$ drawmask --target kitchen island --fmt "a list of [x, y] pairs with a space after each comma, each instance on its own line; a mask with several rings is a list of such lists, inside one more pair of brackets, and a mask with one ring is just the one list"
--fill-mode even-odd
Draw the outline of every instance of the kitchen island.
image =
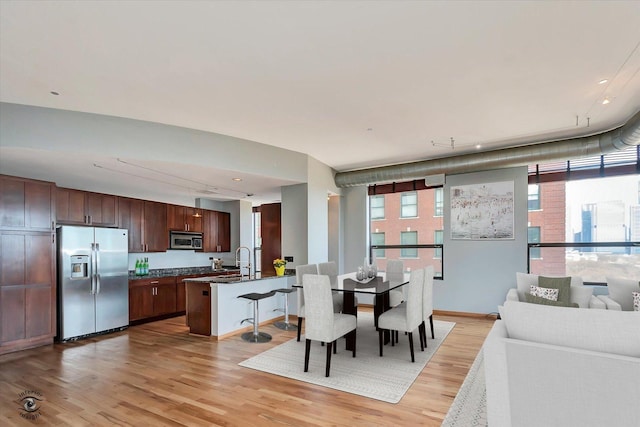
[[[253, 302], [239, 297], [241, 295], [254, 292], [263, 293], [282, 288], [290, 288], [296, 281], [295, 275], [260, 278], [220, 277], [204, 277], [183, 279], [186, 286], [186, 305], [187, 325], [190, 329], [190, 333], [211, 336], [219, 340], [253, 328], [250, 323], [240, 323], [245, 319], [253, 317]], [[282, 312], [273, 310], [283, 307], [283, 296], [277, 293], [273, 297], [262, 299], [259, 304], [259, 319], [261, 324], [270, 323], [274, 320], [283, 316]], [[297, 312], [295, 296], [289, 295], [289, 308], [291, 314]]]

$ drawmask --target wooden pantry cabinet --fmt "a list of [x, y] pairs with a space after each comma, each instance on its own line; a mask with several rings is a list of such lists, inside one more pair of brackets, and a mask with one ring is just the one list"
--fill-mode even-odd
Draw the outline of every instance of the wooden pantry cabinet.
[[230, 215], [228, 212], [210, 211], [204, 211], [204, 229], [203, 248], [204, 252], [230, 252], [231, 248], [230, 240]]
[[117, 227], [118, 213], [118, 209], [117, 196], [58, 187], [56, 191], [56, 214], [57, 222], [61, 224], [82, 225], [88, 225], [108, 227]]
[[139, 279], [129, 280], [129, 323], [176, 313], [176, 276], [169, 277]]
[[0, 354], [52, 343], [56, 332], [56, 277], [55, 208], [55, 187], [53, 183], [25, 179], [0, 175]]
[[128, 229], [129, 233], [129, 253], [152, 252], [165, 252], [168, 247], [167, 216], [166, 204], [162, 203], [122, 197], [118, 197], [118, 204], [119, 209], [118, 222], [118, 227]]

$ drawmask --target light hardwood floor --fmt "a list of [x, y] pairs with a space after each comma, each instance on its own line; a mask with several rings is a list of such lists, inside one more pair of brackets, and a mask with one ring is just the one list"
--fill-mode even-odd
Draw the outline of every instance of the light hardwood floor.
[[[184, 316], [131, 327], [125, 331], [70, 343], [58, 344], [0, 356], [0, 425], [58, 425], [91, 426], [103, 425], [160, 426], [194, 425], [247, 426], [439, 426], [443, 419], [495, 319], [444, 315], [435, 315], [435, 319], [457, 322], [456, 326], [409, 390], [398, 404], [391, 404], [288, 379], [240, 367], [238, 362], [295, 337], [295, 331], [282, 331], [269, 324], [260, 329], [273, 335], [273, 341], [265, 344], [248, 344], [236, 336], [217, 342], [208, 338], [188, 334]], [[37, 421], [22, 419], [20, 392], [36, 391], [42, 394]]]

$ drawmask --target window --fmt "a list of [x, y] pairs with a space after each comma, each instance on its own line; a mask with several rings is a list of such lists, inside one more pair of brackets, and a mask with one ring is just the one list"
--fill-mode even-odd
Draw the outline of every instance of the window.
[[[371, 245], [385, 245], [385, 233], [377, 232], [375, 233], [371, 233]], [[374, 256], [377, 258], [384, 258], [385, 256], [385, 249], [375, 249], [374, 252]]]
[[[528, 227], [528, 243], [540, 243], [540, 227], [534, 227]], [[530, 248], [529, 254], [530, 258], [535, 259], [541, 259], [540, 248]]]
[[434, 194], [434, 216], [440, 217], [443, 216], [443, 212], [444, 202], [443, 198], [444, 194], [443, 192], [443, 188], [436, 188]]
[[538, 184], [540, 199], [545, 198], [545, 206], [543, 210], [528, 211], [528, 243], [540, 243], [539, 247], [529, 247], [529, 273], [551, 276], [579, 276], [587, 283], [606, 283], [606, 277], [623, 276], [640, 280], [640, 269], [633, 267], [640, 264], [640, 252], [634, 242], [640, 242], [640, 207], [637, 196], [640, 174], [627, 174], [575, 180], [573, 171], [569, 181], [559, 180], [545, 181]]
[[[434, 244], [443, 244], [443, 230], [435, 230], [434, 233]], [[435, 251], [434, 256], [436, 258], [442, 258], [442, 250], [441, 248], [437, 248], [433, 250]]]
[[381, 219], [385, 219], [385, 199], [384, 195], [378, 195], [376, 196], [371, 196], [370, 198], [371, 220]]
[[[417, 238], [417, 231], [407, 231], [405, 232], [401, 232], [401, 245], [416, 245], [418, 241]], [[401, 257], [406, 258], [417, 258], [418, 254], [417, 248], [401, 248]]]
[[540, 188], [538, 184], [528, 184], [528, 211], [536, 210], [540, 210]]
[[401, 218], [410, 218], [417, 217], [417, 192], [406, 192], [401, 194]]

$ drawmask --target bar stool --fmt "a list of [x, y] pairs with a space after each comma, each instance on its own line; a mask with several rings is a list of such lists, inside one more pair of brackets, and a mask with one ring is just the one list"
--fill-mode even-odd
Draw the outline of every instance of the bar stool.
[[246, 332], [241, 335], [242, 339], [249, 342], [260, 343], [268, 342], [273, 338], [269, 334], [258, 331], [259, 321], [259, 313], [258, 306], [259, 300], [273, 296], [276, 291], [272, 291], [265, 293], [249, 293], [238, 296], [238, 298], [243, 298], [254, 301], [254, 317], [252, 318], [243, 319], [240, 323], [248, 322], [253, 324], [253, 332]]
[[278, 328], [285, 330], [293, 330], [297, 329], [297, 326], [289, 322], [288, 298], [288, 294], [296, 290], [293, 288], [283, 288], [275, 290], [275, 292], [283, 294], [284, 298], [284, 308], [277, 308], [272, 311], [280, 311], [284, 313], [285, 317], [284, 321], [278, 321], [273, 324]]

